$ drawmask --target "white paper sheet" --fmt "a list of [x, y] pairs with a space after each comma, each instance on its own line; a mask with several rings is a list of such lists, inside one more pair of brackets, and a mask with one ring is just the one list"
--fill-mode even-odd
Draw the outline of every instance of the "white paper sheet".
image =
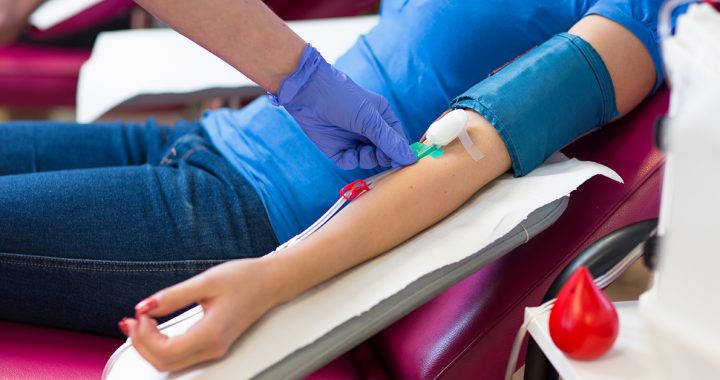
[[104, 0], [47, 0], [34, 11], [29, 18], [30, 24], [41, 30], [46, 30], [103, 1]]
[[[245, 379], [253, 377], [289, 355], [315, 341], [345, 321], [361, 314], [426, 274], [472, 255], [509, 232], [535, 210], [567, 195], [588, 179], [596, 175], [602, 175], [620, 182], [621, 178], [612, 170], [599, 164], [556, 156], [525, 177], [516, 178], [506, 175], [491, 183], [453, 214], [438, 224], [391, 251], [344, 273], [302, 295], [293, 301], [274, 309], [251, 328], [237, 341], [229, 355], [222, 361], [169, 375], [157, 372], [132, 349], [124, 350], [116, 359], [111, 371], [105, 373], [110, 380], [130, 379], [138, 380], [155, 379]], [[166, 333], [173, 335], [185, 331], [199, 319], [199, 315], [168, 329]]]
[[[77, 107], [77, 122], [91, 122], [114, 108], [124, 104], [142, 105], [177, 104], [178, 94], [209, 92], [216, 94], [225, 94], [221, 90], [250, 88], [260, 91], [257, 85], [232, 67], [186, 38], [169, 29], [109, 32], [101, 34], [96, 42], [91, 58], [82, 67], [78, 84]], [[378, 21], [377, 16], [358, 17], [300, 21], [287, 23], [293, 30], [319, 50], [331, 64], [356, 41], [357, 37], [369, 31]], [[189, 101], [193, 101], [193, 97], [186, 97]]]

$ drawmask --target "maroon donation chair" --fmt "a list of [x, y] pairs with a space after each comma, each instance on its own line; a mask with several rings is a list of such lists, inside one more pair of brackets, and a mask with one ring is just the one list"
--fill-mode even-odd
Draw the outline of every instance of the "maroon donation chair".
[[[71, 106], [75, 104], [76, 90], [80, 67], [89, 57], [91, 39], [86, 42], [79, 42], [75, 36], [81, 36], [85, 33], [96, 33], [106, 25], [111, 24], [116, 28], [123, 19], [127, 20], [131, 8], [135, 5], [133, 0], [105, 0], [46, 30], [33, 29], [18, 42], [7, 46], [0, 47], [0, 105], [15, 107], [29, 107], [36, 108], [58, 106]], [[70, 47], [62, 45], [74, 45]]]
[[[556, 223], [538, 236], [459, 283], [349, 352], [334, 360], [311, 375], [309, 379], [502, 379], [514, 336], [521, 322], [524, 307], [538, 305], [552, 282], [563, 267], [584, 248], [608, 233], [628, 224], [658, 216], [663, 157], [654, 147], [653, 130], [655, 120], [667, 111], [668, 91], [663, 89], [623, 119], [575, 142], [563, 151], [569, 156], [599, 162], [617, 171], [625, 181], [623, 185], [600, 177], [592, 178], [571, 195], [568, 208]], [[0, 379], [95, 379], [100, 376], [105, 361], [123, 341], [0, 321]]]

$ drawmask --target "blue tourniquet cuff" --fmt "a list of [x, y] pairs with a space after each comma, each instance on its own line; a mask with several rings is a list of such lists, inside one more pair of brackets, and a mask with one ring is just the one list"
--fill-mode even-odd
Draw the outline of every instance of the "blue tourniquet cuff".
[[562, 32], [519, 58], [496, 73], [474, 86], [451, 102], [451, 108], [471, 109], [479, 113], [495, 127], [504, 141], [510, 155], [515, 176], [523, 176], [538, 166], [553, 153], [589, 131], [605, 124], [618, 115], [612, 81], [604, 62], [592, 46], [580, 37]]

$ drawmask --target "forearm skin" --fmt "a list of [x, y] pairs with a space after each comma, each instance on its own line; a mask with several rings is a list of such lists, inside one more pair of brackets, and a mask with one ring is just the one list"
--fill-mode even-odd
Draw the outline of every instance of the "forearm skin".
[[469, 132], [479, 150], [485, 154], [485, 159], [475, 162], [457, 141], [447, 146], [444, 154], [438, 158], [426, 158], [417, 163], [379, 181], [373, 189], [352, 202], [326, 225], [307, 239], [287, 250], [264, 258], [281, 271], [281, 300], [288, 300], [305, 290], [322, 282], [345, 270], [372, 258], [400, 244], [453, 212], [483, 186], [510, 168], [510, 158], [501, 139], [493, 127], [479, 115], [469, 110]]

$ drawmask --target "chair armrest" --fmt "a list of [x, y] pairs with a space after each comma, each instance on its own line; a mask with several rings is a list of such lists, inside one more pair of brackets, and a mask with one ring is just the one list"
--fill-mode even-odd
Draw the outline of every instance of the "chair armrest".
[[605, 236], [590, 246], [567, 265], [553, 283], [544, 298], [542, 302], [555, 298], [565, 283], [580, 266], [585, 266], [596, 279], [608, 273], [639, 245], [647, 241], [653, 236], [658, 222], [658, 218], [654, 218], [632, 224], [617, 230]]
[[[588, 247], [567, 265], [551, 285], [542, 302], [546, 302], [556, 297], [564, 285], [580, 266], [585, 266], [591, 273], [598, 283], [599, 278], [606, 277], [600, 287], [605, 287], [618, 277], [633, 262], [640, 257], [640, 254], [631, 255], [639, 245], [653, 239], [658, 222], [658, 218], [653, 218], [623, 227], [603, 237]], [[525, 365], [524, 380], [549, 379], [557, 379], [558, 375], [554, 368], [534, 341], [530, 339], [528, 343]]]

